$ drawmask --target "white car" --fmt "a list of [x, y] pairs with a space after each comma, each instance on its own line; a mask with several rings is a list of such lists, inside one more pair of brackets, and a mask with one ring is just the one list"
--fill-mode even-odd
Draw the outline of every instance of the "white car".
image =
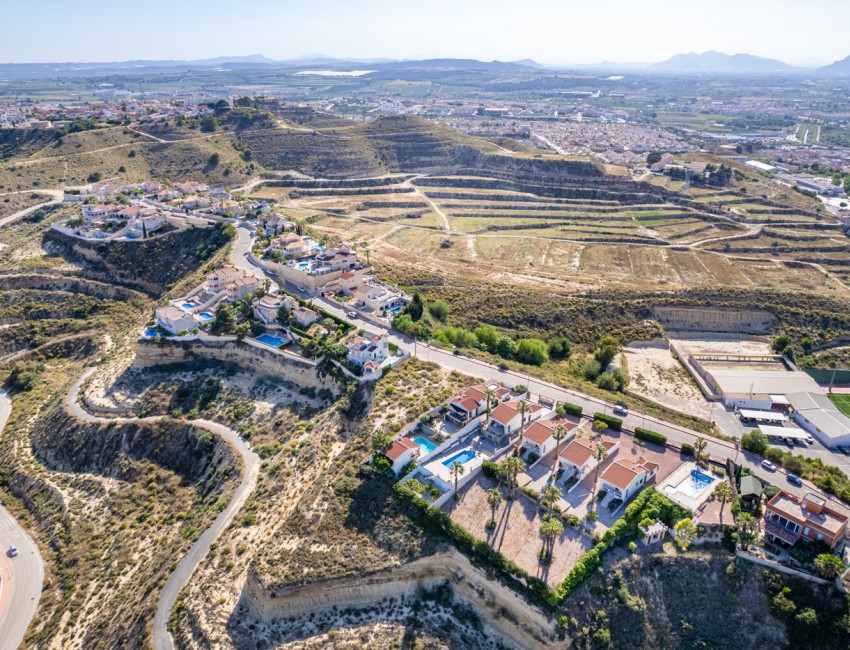
[[10, 557], [16, 557], [19, 553], [18, 548], [13, 543], [10, 547], [9, 552]]
[[353, 311], [348, 311], [347, 314], [348, 317], [352, 319], [358, 318], [357, 317], [357, 312]]
[[613, 408], [613, 414], [624, 417], [628, 416], [629, 414], [628, 408], [618, 405]]
[[767, 460], [763, 460], [760, 465], [765, 469], [774, 473], [777, 469], [776, 465], [771, 462]]
[[809, 435], [806, 436], [806, 442], [811, 445], [812, 444], [815, 442], [813, 436], [809, 434]]

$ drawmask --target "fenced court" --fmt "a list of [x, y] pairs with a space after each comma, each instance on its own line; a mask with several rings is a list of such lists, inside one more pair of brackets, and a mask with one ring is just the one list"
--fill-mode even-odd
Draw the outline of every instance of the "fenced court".
[[844, 415], [850, 417], [850, 394], [830, 394], [828, 397]]

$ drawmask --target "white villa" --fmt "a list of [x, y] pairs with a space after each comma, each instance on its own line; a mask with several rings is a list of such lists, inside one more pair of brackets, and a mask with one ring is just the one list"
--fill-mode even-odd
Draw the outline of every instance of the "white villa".
[[389, 357], [389, 346], [388, 335], [384, 333], [379, 334], [375, 334], [367, 332], [361, 336], [357, 336], [353, 338], [346, 343], [348, 350], [347, 359], [351, 362], [361, 366], [368, 360], [380, 363]]
[[564, 468], [564, 472], [561, 478], [562, 481], [566, 481], [573, 477], [580, 480], [596, 467], [598, 463], [594, 455], [597, 444], [601, 444], [606, 451], [608, 458], [619, 452], [619, 441], [604, 440], [599, 443], [591, 440], [578, 438], [571, 441], [562, 451], [559, 457], [560, 466]]
[[[488, 425], [483, 433], [485, 438], [493, 442], [498, 448], [508, 444], [519, 431], [522, 425], [523, 418], [519, 408], [519, 402], [515, 401], [501, 403], [491, 412]], [[526, 425], [542, 417], [548, 411], [543, 405], [530, 403], [525, 418]]]
[[266, 326], [274, 327], [278, 327], [278, 316], [280, 309], [284, 307], [291, 311], [299, 305], [293, 298], [284, 294], [266, 294], [258, 299], [255, 299], [252, 305], [255, 317]]
[[555, 449], [557, 442], [553, 434], [559, 425], [563, 426], [567, 432], [566, 436], [561, 443], [574, 437], [579, 424], [563, 419], [554, 419], [538, 420], [527, 428], [523, 436], [523, 447], [520, 451], [521, 455], [535, 454], [541, 458]]
[[601, 474], [599, 490], [606, 490], [624, 502], [635, 494], [651, 480], [655, 477], [659, 465], [649, 461], [642, 456], [635, 460], [628, 458], [619, 459], [613, 463]]
[[158, 325], [175, 335], [183, 331], [191, 331], [198, 326], [194, 317], [190, 314], [174, 306], [156, 308], [156, 320]]
[[461, 394], [452, 398], [448, 401], [444, 415], [446, 419], [462, 426], [474, 418], [484, 414], [487, 408], [487, 390], [492, 391], [493, 395], [491, 406], [493, 408], [510, 397], [510, 390], [497, 383], [493, 382], [485, 385], [478, 385], [468, 388]]
[[401, 471], [409, 462], [418, 460], [421, 450], [418, 444], [409, 438], [394, 439], [392, 443], [383, 453], [392, 461], [392, 469], [397, 476]]

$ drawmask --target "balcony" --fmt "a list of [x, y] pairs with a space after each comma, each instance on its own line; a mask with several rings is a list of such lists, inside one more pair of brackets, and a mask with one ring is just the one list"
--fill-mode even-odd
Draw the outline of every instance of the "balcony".
[[766, 520], [764, 527], [765, 532], [790, 545], [794, 544], [800, 539], [801, 535], [799, 532], [795, 533], [788, 529], [771, 521]]

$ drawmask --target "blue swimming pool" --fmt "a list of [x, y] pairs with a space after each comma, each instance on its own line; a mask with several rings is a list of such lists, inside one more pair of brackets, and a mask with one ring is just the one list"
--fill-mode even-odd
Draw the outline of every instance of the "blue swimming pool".
[[435, 443], [424, 437], [420, 436], [414, 439], [414, 440], [421, 449], [423, 454], [428, 454], [434, 451], [438, 447]]
[[185, 302], [180, 306], [184, 309], [189, 310], [194, 309], [195, 305], [191, 303], [187, 302]]
[[451, 466], [453, 462], [458, 461], [462, 464], [465, 464], [475, 458], [476, 454], [474, 450], [470, 449], [466, 449], [441, 462], [446, 468]]
[[153, 327], [147, 327], [144, 333], [145, 338], [146, 337], [154, 337], [158, 336], [159, 333], [157, 328]]
[[277, 348], [281, 346], [285, 342], [282, 338], [268, 334], [263, 333], [254, 339], [266, 345]]
[[213, 314], [209, 312], [202, 312], [198, 314], [198, 317], [202, 320], [206, 321], [211, 320], [215, 317], [214, 316]]
[[688, 476], [677, 485], [675, 490], [691, 498], [695, 498], [699, 495], [709, 486], [715, 481], [714, 477], [706, 474], [698, 470], [692, 470], [689, 476]]

